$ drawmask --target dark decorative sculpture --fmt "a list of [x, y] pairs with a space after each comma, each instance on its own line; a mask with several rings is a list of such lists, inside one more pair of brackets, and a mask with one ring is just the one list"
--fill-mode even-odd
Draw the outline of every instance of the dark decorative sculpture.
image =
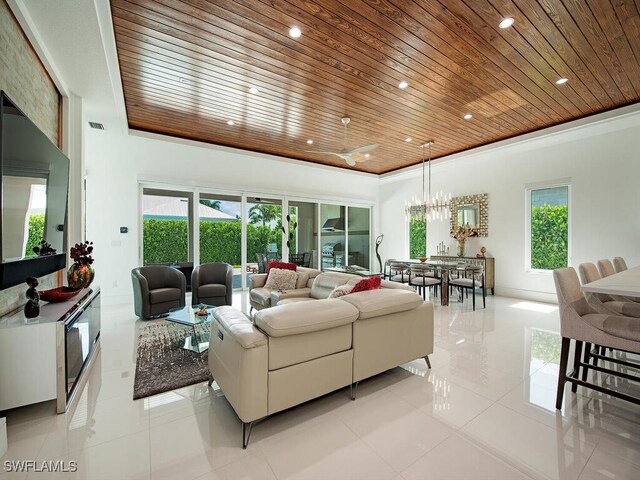
[[27, 303], [25, 304], [24, 311], [26, 318], [34, 318], [38, 316], [40, 312], [39, 299], [40, 299], [39, 294], [36, 288], [38, 285], [38, 280], [34, 277], [27, 277], [26, 282], [30, 288], [26, 292], [26, 296], [28, 299]]
[[384, 273], [381, 258], [379, 252], [379, 247], [383, 240], [384, 235], [381, 235], [376, 238], [376, 243], [375, 250], [377, 259], [379, 263], [379, 268], [381, 273]]
[[[295, 230], [297, 227], [297, 222], [294, 222], [292, 226], [291, 222], [291, 218], [289, 214], [286, 216], [286, 220], [290, 230], [288, 234], [288, 238], [286, 242], [287, 247], [290, 248], [291, 246], [291, 241], [292, 241], [295, 234]], [[287, 236], [287, 232], [284, 226], [281, 226], [282, 233]]]

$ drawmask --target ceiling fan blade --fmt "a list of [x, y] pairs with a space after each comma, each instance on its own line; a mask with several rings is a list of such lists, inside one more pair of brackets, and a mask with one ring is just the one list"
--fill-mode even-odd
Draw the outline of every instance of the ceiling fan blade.
[[343, 154], [343, 152], [329, 151], [311, 151], [305, 150], [305, 152], [309, 153], [324, 154], [328, 154], [339, 155]]
[[347, 164], [347, 165], [351, 166], [355, 166], [356, 165], [356, 161], [350, 156], [349, 156], [345, 158], [344, 158]]
[[350, 151], [351, 152], [347, 152], [351, 154], [364, 153], [375, 149], [380, 145], [376, 144], [371, 144], [369, 145], [363, 146]]

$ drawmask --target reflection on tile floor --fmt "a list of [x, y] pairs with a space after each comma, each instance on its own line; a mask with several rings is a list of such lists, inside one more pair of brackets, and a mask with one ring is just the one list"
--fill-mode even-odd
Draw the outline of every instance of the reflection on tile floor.
[[[256, 426], [248, 450], [241, 450], [240, 422], [216, 384], [209, 390], [205, 382], [133, 402], [132, 398], [137, 330], [144, 323], [134, 318], [131, 305], [103, 307], [102, 349], [77, 406], [65, 415], [56, 415], [53, 402], [7, 411], [9, 449], [3, 460], [52, 460], [77, 461], [77, 473], [9, 473], [2, 469], [0, 478], [154, 479], [424, 479], [640, 479], [640, 407], [592, 391], [566, 392], [563, 411], [554, 408], [560, 346], [558, 310], [554, 306], [499, 297], [488, 297], [487, 308], [472, 312], [469, 303], [436, 306], [435, 351], [431, 358], [432, 371], [420, 359], [360, 383], [357, 402], [350, 402], [347, 388], [279, 414]], [[233, 304], [246, 310], [247, 295], [236, 294]], [[633, 385], [621, 385], [625, 390], [635, 390]]]

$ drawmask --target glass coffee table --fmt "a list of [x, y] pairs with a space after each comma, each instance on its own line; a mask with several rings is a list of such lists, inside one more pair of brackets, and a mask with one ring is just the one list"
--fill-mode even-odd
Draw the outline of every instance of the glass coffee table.
[[188, 306], [171, 309], [166, 320], [183, 325], [191, 326], [193, 333], [185, 338], [185, 342], [183, 348], [198, 353], [204, 353], [209, 347], [210, 332], [209, 329], [196, 328], [205, 324], [210, 324], [215, 307], [210, 306], [206, 306], [207, 315], [197, 315], [196, 313], [201, 307], [197, 305], [195, 306]]

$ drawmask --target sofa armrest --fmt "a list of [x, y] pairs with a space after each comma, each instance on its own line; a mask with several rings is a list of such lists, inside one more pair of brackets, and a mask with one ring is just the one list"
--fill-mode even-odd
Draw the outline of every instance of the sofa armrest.
[[307, 287], [303, 288], [283, 291], [275, 291], [275, 290], [271, 292], [271, 305], [276, 306], [279, 301], [284, 299], [291, 298], [306, 298], [310, 297], [310, 293], [311, 289]]
[[[219, 307], [214, 310], [211, 334], [212, 338], [215, 334], [221, 341], [226, 337], [238, 343], [244, 349], [249, 349], [267, 345], [268, 341], [266, 335], [254, 326], [250, 319], [243, 313], [231, 307], [226, 306], [224, 307]], [[217, 331], [213, 330], [217, 327]]]
[[209, 368], [212, 376], [224, 393], [227, 399], [243, 422], [252, 422], [267, 415], [268, 411], [268, 341], [266, 335], [254, 326], [245, 314], [228, 306], [216, 308], [211, 324], [211, 333], [208, 358]]
[[264, 287], [267, 278], [267, 274], [254, 274], [250, 276], [250, 289]]
[[150, 316], [149, 297], [149, 288], [147, 279], [140, 273], [139, 269], [135, 268], [131, 272], [134, 297], [134, 311], [137, 316], [141, 318], [147, 318]]

